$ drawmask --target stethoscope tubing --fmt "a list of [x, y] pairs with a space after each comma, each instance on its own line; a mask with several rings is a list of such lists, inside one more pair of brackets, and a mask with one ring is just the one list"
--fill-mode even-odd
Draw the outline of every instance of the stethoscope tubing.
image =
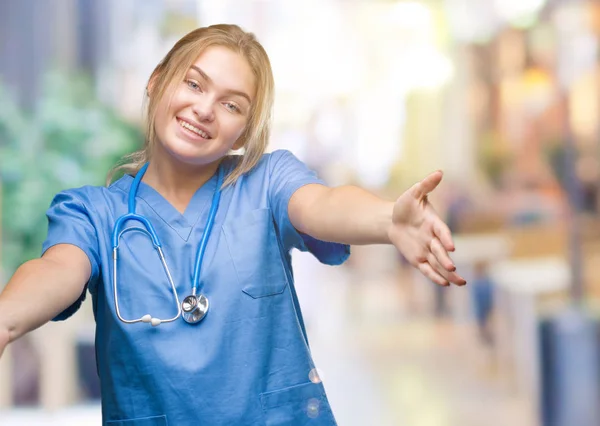
[[[113, 286], [116, 314], [121, 321], [128, 324], [143, 322], [150, 323], [155, 326], [161, 324], [175, 321], [183, 314], [177, 291], [162, 248], [161, 242], [151, 222], [145, 217], [136, 213], [136, 204], [135, 200], [141, 180], [148, 167], [149, 163], [145, 163], [140, 169], [133, 180], [128, 196], [128, 213], [118, 218], [115, 223], [112, 236], [113, 254]], [[119, 242], [123, 234], [132, 231], [138, 231], [148, 235], [159, 255], [177, 305], [177, 313], [174, 317], [164, 320], [152, 317], [149, 313], [138, 319], [126, 319], [121, 315], [118, 299], [118, 254]], [[208, 241], [215, 219], [220, 200], [224, 171], [221, 165], [218, 170], [217, 186], [213, 195], [208, 218], [197, 253], [192, 284], [192, 295], [196, 296], [199, 282], [202, 262]], [[136, 227], [124, 228], [126, 221], [135, 221], [141, 224], [144, 228]]]

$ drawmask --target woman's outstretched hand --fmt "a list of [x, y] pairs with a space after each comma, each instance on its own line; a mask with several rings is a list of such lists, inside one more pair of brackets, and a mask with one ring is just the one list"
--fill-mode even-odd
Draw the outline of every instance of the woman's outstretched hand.
[[398, 250], [413, 266], [417, 268], [428, 278], [440, 285], [448, 285], [452, 283], [463, 286], [467, 282], [455, 272], [456, 268], [449, 255], [455, 248], [449, 228], [436, 213], [428, 200], [428, 194], [432, 192], [442, 180], [443, 172], [436, 171], [414, 185], [399, 197], [395, 203], [392, 216], [392, 224], [388, 232], [391, 241]]

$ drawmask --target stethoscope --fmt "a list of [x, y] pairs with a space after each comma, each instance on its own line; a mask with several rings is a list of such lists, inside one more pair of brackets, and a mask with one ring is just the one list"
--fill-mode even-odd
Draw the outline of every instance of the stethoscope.
[[[195, 324], [199, 322], [206, 316], [210, 303], [204, 294], [196, 294], [200, 277], [201, 266], [209, 236], [213, 226], [220, 199], [224, 171], [222, 166], [218, 168], [218, 174], [217, 185], [213, 196], [208, 218], [197, 253], [192, 286], [192, 293], [180, 303], [172, 276], [165, 259], [160, 240], [153, 226], [146, 217], [136, 214], [136, 204], [135, 200], [139, 185], [150, 163], [146, 163], [136, 175], [130, 188], [128, 202], [128, 213], [118, 218], [114, 226], [112, 238], [113, 242], [113, 286], [116, 312], [119, 320], [130, 325], [139, 322], [149, 323], [154, 326], [175, 321], [181, 316], [188, 324]], [[117, 266], [119, 241], [122, 235], [130, 231], [138, 231], [148, 235], [158, 253], [167, 276], [177, 307], [177, 313], [174, 317], [167, 319], [160, 319], [147, 314], [139, 318], [128, 320], [123, 318], [120, 312], [118, 297]], [[125, 222], [131, 220], [136, 221], [143, 225], [143, 228], [133, 227], [123, 229]]]

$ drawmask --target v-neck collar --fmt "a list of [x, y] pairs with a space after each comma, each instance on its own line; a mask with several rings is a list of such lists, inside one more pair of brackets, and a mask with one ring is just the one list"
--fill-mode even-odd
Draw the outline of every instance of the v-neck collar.
[[[190, 201], [183, 214], [181, 213], [157, 191], [153, 187], [141, 181], [136, 196], [136, 201], [142, 200], [169, 226], [178, 233], [178, 234], [184, 241], [188, 241], [193, 229], [197, 224], [200, 218], [205, 216], [209, 213], [205, 213], [210, 205], [217, 183], [217, 172], [210, 179], [195, 192]], [[131, 175], [125, 175], [114, 184], [128, 194], [132, 183], [134, 179]], [[136, 211], [139, 212], [139, 205]]]

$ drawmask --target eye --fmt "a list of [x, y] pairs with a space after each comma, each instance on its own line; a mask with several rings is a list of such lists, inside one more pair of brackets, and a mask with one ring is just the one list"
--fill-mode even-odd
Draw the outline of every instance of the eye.
[[239, 107], [235, 104], [230, 102], [228, 102], [224, 104], [227, 109], [231, 112], [235, 112], [237, 113], [241, 111]]
[[191, 90], [201, 91], [201, 87], [200, 86], [196, 81], [189, 79], [185, 81], [189, 88], [193, 89]]

